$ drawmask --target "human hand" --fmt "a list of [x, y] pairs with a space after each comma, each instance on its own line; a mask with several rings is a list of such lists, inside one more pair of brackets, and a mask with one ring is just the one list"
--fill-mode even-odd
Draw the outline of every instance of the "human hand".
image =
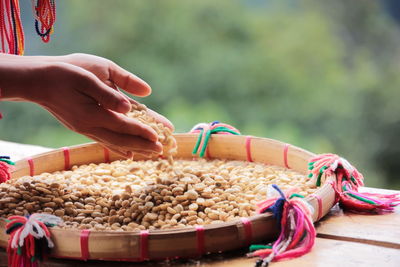
[[[81, 53], [76, 53], [58, 57], [57, 60], [80, 67], [94, 74], [101, 81], [108, 86], [118, 91], [121, 89], [136, 96], [143, 97], [147, 96], [151, 94], [151, 87], [144, 81], [119, 66], [112, 61], [102, 57]], [[163, 116], [148, 108], [150, 115], [154, 117], [157, 121], [162, 123], [173, 131], [174, 127], [170, 121]], [[132, 103], [137, 104], [138, 102], [128, 97], [125, 98]]]
[[[85, 135], [99, 142], [114, 151], [127, 157], [131, 156], [131, 152], [145, 154], [160, 153], [162, 149], [161, 144], [157, 142], [157, 134], [150, 127], [119, 113], [127, 113], [130, 109], [130, 104], [127, 97], [118, 91], [111, 88], [107, 83], [112, 82], [142, 96], [150, 93], [151, 89], [145, 82], [125, 71], [113, 70], [107, 75], [104, 67], [97, 67], [102, 64], [95, 63], [84, 66], [91, 69], [96, 70], [95, 74], [81, 67], [67, 63], [53, 62], [49, 64], [34, 62], [31, 58], [29, 62], [20, 62], [7, 66], [7, 79], [3, 80], [1, 86], [3, 90], [3, 98], [8, 99], [33, 101], [47, 109], [67, 127], [77, 132]], [[173, 127], [165, 118], [160, 117], [160, 121], [171, 127]]]

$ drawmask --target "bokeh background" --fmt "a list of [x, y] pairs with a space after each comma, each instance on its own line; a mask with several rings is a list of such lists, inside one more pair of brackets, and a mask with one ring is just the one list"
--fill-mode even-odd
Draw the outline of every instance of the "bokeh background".
[[[153, 94], [141, 101], [169, 118], [175, 125], [178, 132], [187, 132], [195, 123], [218, 120], [232, 124], [246, 134], [275, 138], [304, 148], [316, 153], [333, 152], [346, 157], [364, 173], [367, 185], [387, 188], [400, 189], [399, 171], [400, 145], [400, 2], [396, 0], [333, 1], [307, 0], [209, 0], [195, 1], [179, 0], [139, 1], [113, 0], [79, 0], [57, 1], [57, 19], [54, 36], [49, 44], [43, 44], [34, 31], [30, 1], [21, 0], [21, 6], [26, 38], [26, 55], [57, 55], [78, 52], [95, 54], [112, 60], [146, 80], [153, 87]], [[5, 116], [0, 125], [0, 139], [52, 147], [57, 147], [87, 142], [86, 138], [66, 129], [44, 110], [30, 103], [2, 103], [0, 107]]]

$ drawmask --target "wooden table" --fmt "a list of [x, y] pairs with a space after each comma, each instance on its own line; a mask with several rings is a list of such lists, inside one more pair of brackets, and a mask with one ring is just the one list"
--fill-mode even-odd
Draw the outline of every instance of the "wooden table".
[[[282, 262], [273, 263], [270, 265], [274, 267], [297, 266], [329, 266], [342, 267], [387, 266], [400, 267], [400, 207], [393, 213], [382, 215], [363, 215], [344, 212], [336, 205], [326, 217], [316, 224], [317, 232], [317, 236], [316, 243], [311, 253], [299, 258]], [[40, 265], [43, 267], [63, 267], [67, 266], [86, 267], [117, 267], [162, 266], [209, 266], [213, 267], [224, 266], [237, 267], [254, 266], [255, 258], [245, 258], [247, 250], [243, 250], [205, 256], [200, 259], [171, 261], [167, 262], [157, 262], [135, 263], [91, 261], [86, 262], [50, 259]], [[7, 266], [7, 258], [4, 250], [0, 250], [0, 266]], [[368, 188], [363, 189], [369, 191], [383, 193], [392, 193], [397, 191]], [[30, 147], [25, 147], [23, 151], [33, 154], [29, 151]], [[1, 145], [0, 143], [0, 154], [2, 154]], [[42, 147], [41, 151], [48, 150]], [[13, 154], [18, 154], [16, 149]], [[21, 152], [17, 157], [21, 157]]]

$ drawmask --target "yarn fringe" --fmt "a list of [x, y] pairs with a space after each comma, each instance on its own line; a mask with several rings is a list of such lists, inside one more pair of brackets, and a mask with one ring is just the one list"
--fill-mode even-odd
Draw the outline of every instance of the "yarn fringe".
[[204, 157], [208, 144], [210, 138], [212, 134], [223, 134], [240, 135], [240, 131], [234, 127], [230, 125], [222, 123], [215, 121], [209, 124], [205, 123], [200, 123], [194, 126], [190, 132], [191, 133], [199, 133], [198, 139], [192, 152], [193, 155], [197, 155], [199, 152], [199, 157]]
[[340, 205], [345, 209], [356, 212], [381, 213], [392, 212], [395, 206], [400, 204], [400, 194], [389, 194], [363, 193], [359, 192], [359, 187], [364, 185], [363, 181], [364, 179], [363, 175], [345, 159], [334, 154], [321, 154], [311, 159], [309, 163], [309, 178], [319, 187], [325, 178], [328, 176], [336, 175], [336, 181], [332, 185], [338, 197]]
[[39, 261], [44, 259], [48, 253], [50, 248], [54, 247], [48, 227], [52, 227], [61, 223], [62, 219], [56, 216], [42, 213], [43, 214], [34, 214], [28, 217], [20, 216], [12, 216], [8, 218], [6, 228], [6, 233], [10, 235], [7, 248], [8, 260], [8, 267], [39, 267]]
[[14, 169], [13, 165], [15, 165], [15, 163], [10, 160], [10, 157], [6, 156], [0, 156], [0, 183], [3, 183], [7, 181], [11, 178], [11, 173]]
[[313, 208], [307, 202], [303, 200], [303, 196], [296, 194], [294, 190], [289, 190], [285, 195], [276, 184], [271, 186], [279, 193], [279, 196], [270, 198], [258, 204], [258, 213], [272, 212], [274, 217], [277, 221], [280, 232], [278, 239], [274, 243], [266, 245], [251, 245], [249, 256], [257, 256], [262, 258], [256, 262], [256, 267], [265, 267], [272, 261], [279, 261], [298, 257], [310, 252], [315, 242], [316, 234], [312, 219]]

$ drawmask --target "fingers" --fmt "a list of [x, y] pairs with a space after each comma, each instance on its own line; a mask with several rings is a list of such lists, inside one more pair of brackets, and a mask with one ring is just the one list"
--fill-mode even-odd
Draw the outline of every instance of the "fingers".
[[151, 94], [151, 87], [144, 81], [135, 75], [127, 71], [111, 61], [109, 69], [110, 77], [109, 79], [122, 89], [134, 95], [138, 96], [143, 97], [147, 96]]
[[159, 139], [156, 131], [149, 126], [137, 120], [121, 114], [108, 110], [103, 109], [101, 106], [93, 105], [87, 105], [85, 113], [86, 114], [82, 116], [90, 116], [87, 118], [91, 120], [91, 125], [98, 127], [105, 128], [117, 133], [119, 133], [138, 136], [151, 141], [155, 142]]
[[[147, 111], [149, 115], [156, 119], [156, 121], [161, 123], [165, 125], [166, 127], [170, 128], [172, 132], [174, 131], [174, 127], [172, 123], [165, 117], [158, 113], [148, 108], [147, 107]], [[131, 104], [133, 105], [137, 105], [140, 103], [130, 98], [128, 98]]]
[[120, 92], [100, 81], [94, 74], [90, 73], [89, 75], [88, 84], [83, 88], [79, 90], [86, 95], [90, 96], [92, 98], [103, 107], [120, 113], [126, 113], [130, 111], [131, 105], [129, 101], [126, 96], [125, 96]]
[[[117, 148], [112, 146], [108, 146], [102, 143], [99, 139], [94, 136], [90, 134], [86, 134], [85, 136], [89, 137], [89, 138], [94, 140], [101, 144], [105, 147], [112, 151], [118, 155], [122, 156], [122, 157], [131, 159], [133, 157], [133, 153], [129, 151], [122, 151]], [[62, 124], [68, 128], [73, 129], [73, 127], [66, 121], [61, 117], [51, 110], [47, 108], [46, 108], [51, 114], [59, 120]]]
[[155, 153], [159, 154], [162, 153], [162, 147], [161, 143], [157, 142], [151, 142], [147, 140], [140, 137], [124, 134], [116, 133], [107, 129], [103, 128], [93, 128], [90, 135], [94, 135], [100, 141], [108, 146], [113, 147], [117, 147], [119, 151], [130, 151], [143, 153], [147, 154], [151, 153]]
[[[126, 158], [130, 158], [129, 152], [132, 151], [147, 157], [151, 156], [151, 154], [158, 154], [162, 152], [162, 145], [157, 140], [157, 135], [152, 128], [135, 120], [111, 111], [102, 109], [102, 107], [94, 105], [97, 108], [86, 109], [82, 112], [79, 120], [76, 120], [77, 116], [67, 117], [58, 112], [46, 107], [45, 108], [50, 112], [63, 124], [68, 128], [85, 135], [94, 140], [105, 145], [111, 149], [116, 153]], [[151, 141], [148, 140], [149, 136], [149, 133], [152, 134]], [[103, 128], [103, 127], [109, 126], [112, 129]]]
[[[174, 127], [172, 123], [167, 118], [160, 114], [148, 108], [148, 114], [156, 119], [156, 121], [161, 123], [165, 125], [166, 127], [170, 128], [172, 132], [174, 131]], [[136, 105], [140, 104], [140, 103], [133, 99], [132, 99], [125, 95], [121, 92], [119, 90], [113, 82], [107, 81], [106, 84], [115, 90], [121, 93], [131, 104]]]

